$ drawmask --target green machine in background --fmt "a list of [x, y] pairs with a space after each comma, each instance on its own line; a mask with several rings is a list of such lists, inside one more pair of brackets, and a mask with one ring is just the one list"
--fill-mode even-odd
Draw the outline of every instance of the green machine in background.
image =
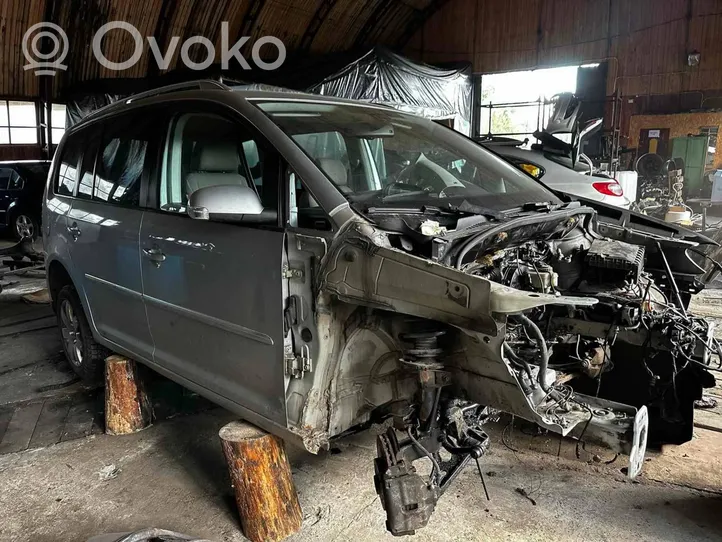
[[709, 135], [697, 135], [695, 136], [678, 137], [672, 139], [672, 158], [682, 158], [684, 161], [684, 172], [685, 192], [689, 198], [697, 196], [702, 191], [709, 141]]

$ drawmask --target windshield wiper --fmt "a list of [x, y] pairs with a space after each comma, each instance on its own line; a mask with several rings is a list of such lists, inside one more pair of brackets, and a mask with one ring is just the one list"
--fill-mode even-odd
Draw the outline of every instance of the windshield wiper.
[[522, 205], [523, 210], [528, 211], [542, 211], [549, 212], [560, 209], [563, 206], [560, 204], [554, 204], [550, 202], [529, 202]]
[[506, 214], [517, 214], [520, 212], [552, 212], [566, 207], [569, 203], [564, 203], [558, 204], [550, 202], [527, 202], [514, 209], [510, 209]]
[[428, 196], [430, 194], [425, 190], [416, 190], [412, 191], [407, 191], [396, 193], [391, 194], [383, 195], [379, 198], [382, 203], [389, 201], [400, 200], [405, 199], [409, 197]]
[[365, 213], [370, 215], [377, 214], [418, 214], [432, 216], [448, 215], [457, 213], [456, 209], [452, 209], [429, 205], [417, 205], [419, 206], [399, 207], [391, 207], [387, 206], [381, 207], [377, 207], [371, 206], [365, 207]]

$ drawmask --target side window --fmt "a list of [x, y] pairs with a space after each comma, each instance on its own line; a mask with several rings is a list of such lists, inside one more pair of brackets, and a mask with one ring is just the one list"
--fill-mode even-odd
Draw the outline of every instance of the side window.
[[153, 128], [148, 121], [137, 118], [136, 114], [120, 120], [112, 120], [108, 122], [104, 129], [102, 141], [98, 155], [95, 172], [95, 181], [93, 193], [93, 200], [110, 203], [133, 206], [139, 206], [142, 173], [145, 167], [149, 144], [153, 133]]
[[322, 133], [302, 134], [293, 135], [293, 139], [316, 163], [340, 190], [345, 192], [350, 190], [349, 185], [352, 178], [352, 162], [343, 136], [338, 132], [326, 132]]
[[78, 162], [81, 154], [82, 136], [76, 134], [69, 137], [63, 146], [58, 172], [58, 176], [55, 182], [54, 190], [55, 194], [63, 196], [72, 196], [78, 179]]
[[170, 123], [163, 153], [158, 203], [161, 211], [185, 214], [189, 195], [198, 189], [220, 185], [237, 185], [254, 189], [264, 208], [264, 216], [256, 222], [276, 223], [277, 217], [279, 180], [267, 177], [271, 172], [267, 166], [267, 159], [262, 148], [247, 130], [238, 123], [214, 114], [198, 113], [186, 113], [174, 117]]
[[76, 196], [81, 199], [91, 199], [92, 197], [96, 164], [96, 158], [98, 150], [100, 134], [100, 130], [96, 128], [86, 135], [85, 144], [82, 153], [82, 159], [78, 179], [79, 183]]
[[257, 188], [261, 189], [263, 184], [262, 165], [259, 155], [259, 150], [255, 142], [253, 139], [242, 142], [242, 149], [245, 159], [250, 171], [253, 182]]
[[332, 230], [331, 222], [325, 212], [311, 195], [298, 175], [289, 167], [286, 172], [289, 208], [288, 225], [292, 227], [297, 227], [305, 229], [312, 229], [326, 231]]
[[[379, 138], [370, 141], [364, 138], [343, 136], [339, 131], [306, 134], [296, 134], [292, 136], [294, 140], [315, 162], [341, 192], [345, 194], [381, 189], [381, 179], [386, 176], [386, 165], [383, 156], [384, 152], [383, 143]], [[378, 161], [380, 155], [382, 160]]]
[[14, 172], [14, 170], [7, 168], [2, 168], [0, 171], [0, 190], [7, 190], [11, 179]]

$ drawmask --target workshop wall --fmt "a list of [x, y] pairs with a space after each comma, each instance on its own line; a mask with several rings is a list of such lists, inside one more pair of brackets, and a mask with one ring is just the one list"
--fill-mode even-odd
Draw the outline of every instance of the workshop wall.
[[[623, 96], [677, 94], [686, 92], [722, 89], [722, 3], [718, 0], [450, 0], [426, 22], [407, 45], [406, 53], [430, 63], [465, 61], [472, 62], [475, 73], [489, 73], [609, 60], [608, 96], [619, 90]], [[695, 50], [701, 53], [700, 65], [693, 67], [687, 66], [687, 54]]]
[[[717, 127], [719, 132], [722, 133], [722, 112], [712, 112], [708, 113], [689, 113], [666, 115], [633, 115], [630, 120], [629, 137], [629, 147], [638, 147], [640, 131], [644, 129], [670, 129], [669, 138], [682, 137], [689, 134], [697, 135], [701, 127]], [[722, 145], [717, 144], [714, 162], [714, 168], [722, 168]]]
[[31, 160], [47, 158], [40, 145], [35, 145], [30, 144], [26, 145], [0, 145], [0, 161], [5, 160]]

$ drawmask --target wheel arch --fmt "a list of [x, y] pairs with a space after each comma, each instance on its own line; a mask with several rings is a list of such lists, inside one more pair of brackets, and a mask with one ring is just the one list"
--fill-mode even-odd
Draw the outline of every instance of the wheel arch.
[[54, 260], [49, 263], [47, 270], [47, 279], [49, 294], [50, 292], [53, 310], [56, 310], [56, 302], [58, 294], [63, 287], [67, 285], [75, 285], [69, 273], [63, 264], [58, 260]]

